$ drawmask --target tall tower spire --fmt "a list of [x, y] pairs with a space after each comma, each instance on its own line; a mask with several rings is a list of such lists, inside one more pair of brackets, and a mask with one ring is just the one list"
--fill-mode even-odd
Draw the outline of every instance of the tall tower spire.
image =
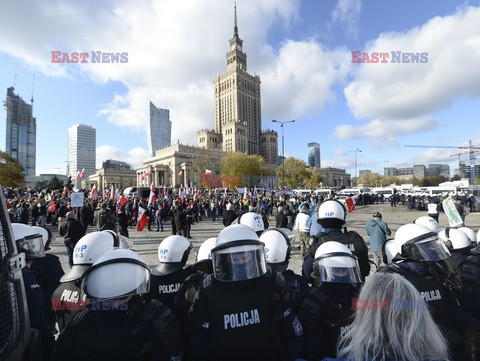
[[234, 4], [234, 36], [238, 36], [238, 30], [237, 21], [237, 17], [236, 2]]

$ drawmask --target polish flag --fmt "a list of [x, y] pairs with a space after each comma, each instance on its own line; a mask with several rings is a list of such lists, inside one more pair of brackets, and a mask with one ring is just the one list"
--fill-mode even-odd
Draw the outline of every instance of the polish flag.
[[183, 172], [183, 170], [182, 170], [177, 174], [180, 176], [182, 176]]
[[111, 187], [110, 198], [111, 200], [115, 200], [115, 189], [113, 185]]
[[85, 176], [85, 171], [83, 168], [80, 174], [80, 178], [84, 178]]
[[47, 209], [48, 209], [48, 212], [53, 214], [55, 211], [56, 210], [56, 206], [54, 200], [53, 194], [51, 192], [50, 197], [50, 202]]
[[141, 180], [144, 180], [145, 178], [145, 174], [142, 174], [141, 176]]
[[149, 197], [148, 206], [149, 206], [158, 199], [158, 198], [155, 192], [155, 188], [154, 183], [152, 183], [150, 189], [150, 193]]
[[74, 179], [78, 180], [80, 177], [80, 171], [77, 171], [76, 178]]
[[119, 200], [120, 207], [125, 205], [127, 202], [127, 200], [122, 194]]
[[148, 218], [146, 214], [145, 215], [146, 211], [142, 206], [139, 205], [138, 210], [137, 226], [136, 230], [138, 231], [142, 231], [145, 227], [148, 221]]
[[353, 198], [351, 197], [347, 198], [346, 198], [345, 202], [348, 210], [350, 213], [354, 211], [355, 207], [355, 205], [353, 201]]
[[151, 175], [152, 171], [150, 166], [148, 166], [147, 169], [146, 173], [144, 175], [145, 177]]
[[97, 198], [97, 189], [95, 184], [94, 184], [91, 190], [89, 198], [91, 199], [96, 198]]
[[168, 192], [166, 186], [164, 186], [163, 191], [163, 196], [166, 197], [167, 197]]
[[68, 194], [68, 190], [66, 186], [64, 186], [63, 195], [67, 195]]
[[212, 171], [208, 169], [206, 169], [205, 174], [207, 174], [207, 175], [212, 173]]

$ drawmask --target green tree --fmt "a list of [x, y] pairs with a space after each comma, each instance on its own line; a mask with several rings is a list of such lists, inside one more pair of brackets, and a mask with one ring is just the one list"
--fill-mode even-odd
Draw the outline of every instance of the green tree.
[[367, 172], [369, 173], [364, 173], [362, 176], [357, 179], [357, 184], [363, 184], [369, 187], [380, 187], [383, 185], [385, 185], [385, 181], [384, 177], [377, 173]]
[[24, 169], [22, 165], [18, 161], [14, 159], [5, 152], [0, 151], [0, 184], [4, 187], [19, 187], [25, 185], [25, 178]]
[[306, 171], [310, 174], [309, 175], [305, 183], [306, 183], [306, 187], [310, 189], [315, 189], [319, 187], [319, 183], [322, 182], [323, 178], [321, 176], [320, 169], [318, 168], [312, 167], [308, 167]]
[[[233, 177], [237, 178], [239, 183], [237, 186], [253, 187], [253, 181], [251, 177], [260, 177], [273, 175], [273, 170], [267, 166], [264, 158], [258, 155], [249, 155], [239, 152], [227, 152], [222, 158], [220, 163], [222, 176], [231, 178]], [[246, 181], [248, 180], [249, 184], [243, 184], [242, 179]]]
[[35, 186], [35, 189], [40, 190], [46, 189], [49, 188], [49, 181], [47, 180], [41, 180], [43, 181], [38, 181]]
[[[277, 175], [279, 179], [280, 186], [285, 178], [286, 187], [293, 188], [301, 188], [305, 187], [310, 174], [304, 161], [297, 159], [293, 157], [289, 157], [284, 160], [284, 165], [277, 166]], [[285, 177], [283, 177], [283, 169], [285, 169]]]
[[52, 190], [56, 190], [63, 189], [64, 185], [63, 181], [62, 181], [58, 178], [55, 176], [53, 176], [51, 180], [50, 180], [48, 184], [48, 188]]

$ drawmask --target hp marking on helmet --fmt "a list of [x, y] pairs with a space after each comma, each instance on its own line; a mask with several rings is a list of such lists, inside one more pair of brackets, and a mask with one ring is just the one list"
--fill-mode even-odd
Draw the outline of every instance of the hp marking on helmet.
[[325, 212], [325, 216], [328, 217], [332, 217], [336, 214], [333, 212]]
[[75, 252], [83, 252], [87, 247], [87, 245], [81, 245], [83, 246], [79, 246], [75, 248]]

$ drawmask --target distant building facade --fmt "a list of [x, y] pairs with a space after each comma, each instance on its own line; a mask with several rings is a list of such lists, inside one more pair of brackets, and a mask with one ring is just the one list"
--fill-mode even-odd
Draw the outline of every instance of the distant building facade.
[[6, 153], [19, 162], [23, 166], [26, 176], [35, 176], [36, 168], [36, 118], [32, 115], [33, 100], [32, 96], [32, 104], [28, 104], [18, 95], [14, 93], [14, 88], [10, 86], [7, 90], [5, 106], [7, 115], [6, 124]]
[[149, 152], [151, 156], [154, 156], [156, 150], [171, 146], [171, 128], [172, 126], [169, 115], [169, 110], [156, 107], [151, 101], [150, 103], [150, 114], [149, 125], [147, 128], [147, 140]]
[[420, 179], [424, 178], [428, 176], [442, 176], [446, 178], [450, 178], [450, 166], [447, 164], [430, 164], [427, 166], [418, 164], [411, 167], [400, 168], [392, 167], [388, 167], [384, 168], [384, 176], [392, 177], [396, 177], [400, 179], [404, 179], [415, 178]]
[[317, 168], [321, 168], [320, 150], [320, 146], [318, 143], [312, 142], [308, 144], [308, 166]]
[[328, 167], [329, 168], [320, 168], [320, 172], [322, 179], [322, 186], [325, 187], [341, 188], [350, 187], [352, 182], [351, 175], [346, 173], [345, 169], [341, 169]]
[[136, 171], [127, 163], [122, 161], [109, 159], [103, 162], [101, 169], [96, 170], [95, 174], [89, 176], [86, 181], [82, 181], [82, 188], [91, 189], [95, 185], [98, 191], [104, 191], [105, 189], [109, 189], [113, 186], [115, 189], [119, 189], [121, 190], [126, 188], [136, 186]]
[[[243, 41], [239, 37], [238, 33], [236, 7], [234, 11], [234, 33], [230, 41], [230, 51], [226, 54], [227, 68], [225, 73], [214, 76], [214, 129], [198, 131], [198, 147], [209, 149], [220, 149], [225, 152], [240, 152], [250, 155], [262, 155], [269, 164], [276, 165], [278, 153], [278, 136], [276, 132], [269, 130], [262, 132], [261, 109], [260, 78], [256, 75], [252, 75], [247, 72], [247, 55], [243, 51]], [[277, 148], [277, 156], [270, 155]]]
[[78, 171], [82, 171], [84, 169], [86, 180], [90, 174], [95, 174], [96, 168], [95, 166], [96, 162], [96, 129], [90, 126], [81, 124], [76, 124], [68, 129], [68, 150], [67, 161], [68, 159], [67, 173], [74, 181]]

